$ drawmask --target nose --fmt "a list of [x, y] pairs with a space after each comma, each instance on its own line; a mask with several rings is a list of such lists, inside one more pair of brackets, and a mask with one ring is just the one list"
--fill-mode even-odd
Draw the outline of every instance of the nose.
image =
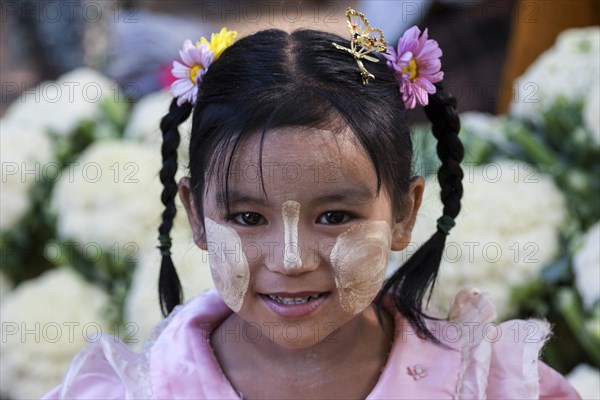
[[297, 275], [314, 270], [318, 267], [319, 263], [318, 246], [311, 246], [311, 235], [308, 229], [300, 229], [299, 225], [300, 217], [300, 204], [294, 201], [287, 201], [282, 206], [283, 232], [277, 232], [277, 243], [281, 243], [283, 247], [280, 252], [266, 262], [267, 266], [270, 270], [288, 275]]

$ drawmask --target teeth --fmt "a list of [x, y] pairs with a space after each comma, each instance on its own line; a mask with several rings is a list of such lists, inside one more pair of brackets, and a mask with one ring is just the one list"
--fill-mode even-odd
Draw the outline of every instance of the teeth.
[[279, 303], [287, 305], [295, 305], [304, 304], [311, 300], [316, 298], [319, 297], [319, 294], [315, 294], [305, 297], [297, 297], [293, 298], [287, 297], [283, 297], [272, 295], [268, 295], [269, 298]]

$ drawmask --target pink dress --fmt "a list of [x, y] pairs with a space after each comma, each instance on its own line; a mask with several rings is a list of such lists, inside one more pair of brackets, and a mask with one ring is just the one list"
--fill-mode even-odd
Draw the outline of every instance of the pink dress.
[[[548, 324], [541, 321], [512, 320], [498, 325], [494, 324], [495, 310], [490, 301], [475, 289], [465, 289], [456, 296], [447, 321], [432, 321], [429, 328], [447, 347], [438, 346], [417, 336], [395, 309], [387, 306], [395, 318], [395, 339], [388, 361], [368, 399], [576, 399], [581, 398], [562, 376], [539, 360], [538, 355], [549, 332]], [[231, 311], [213, 289], [198, 296], [176, 310], [158, 325], [141, 354], [133, 352], [110, 337], [106, 337], [78, 354], [72, 362], [61, 384], [46, 395], [45, 399], [80, 398], [85, 399], [182, 399], [239, 399], [244, 397], [234, 389], [222, 371], [209, 342], [210, 332], [230, 315]]]

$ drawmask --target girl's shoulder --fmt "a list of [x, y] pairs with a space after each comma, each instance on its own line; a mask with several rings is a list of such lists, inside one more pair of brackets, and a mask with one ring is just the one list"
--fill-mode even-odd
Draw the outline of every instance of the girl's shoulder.
[[[88, 398], [118, 399], [129, 398], [211, 398], [215, 395], [221, 398], [234, 398], [238, 396], [234, 393], [230, 393], [231, 388], [220, 369], [209, 342], [210, 332], [232, 313], [213, 289], [191, 299], [186, 305], [177, 306], [172, 313], [155, 327], [141, 353], [133, 351], [114, 337], [106, 335], [78, 353], [71, 363], [60, 385], [44, 396], [43, 399]], [[196, 382], [193, 393], [186, 382]]]
[[407, 398], [447, 398], [470, 399], [493, 398], [553, 398], [576, 399], [580, 398], [564, 377], [538, 359], [545, 341], [550, 337], [550, 328], [547, 322], [539, 320], [512, 320], [497, 324], [495, 306], [489, 298], [476, 289], [461, 290], [454, 298], [447, 318], [427, 321], [430, 331], [442, 344], [437, 345], [417, 334], [398, 312], [394, 312], [396, 323], [396, 336], [390, 357], [379, 382], [370, 398], [393, 397], [393, 393], [405, 393]]

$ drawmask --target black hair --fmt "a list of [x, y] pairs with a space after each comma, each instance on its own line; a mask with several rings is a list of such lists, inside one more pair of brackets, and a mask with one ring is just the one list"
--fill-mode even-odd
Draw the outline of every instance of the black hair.
[[[333, 42], [347, 47], [349, 41], [333, 34], [312, 30], [297, 30], [290, 34], [279, 30], [265, 30], [241, 39], [225, 50], [217, 61], [210, 65], [201, 82], [198, 97], [194, 106], [189, 152], [190, 185], [193, 197], [201, 200], [207, 187], [206, 178], [215, 174], [223, 178], [226, 208], [229, 173], [235, 152], [242, 140], [252, 134], [262, 131], [261, 150], [265, 132], [274, 128], [294, 126], [326, 128], [349, 127], [373, 163], [377, 179], [377, 191], [384, 187], [390, 196], [395, 216], [402, 217], [411, 180], [412, 143], [406, 119], [406, 111], [395, 79], [382, 56], [379, 63], [365, 62], [365, 66], [376, 77], [364, 86], [356, 62], [351, 55], [334, 47]], [[421, 304], [425, 295], [437, 276], [446, 234], [438, 231], [385, 283], [381, 294], [390, 293], [398, 309], [419, 332], [435, 340], [425, 325]], [[460, 127], [454, 99], [438, 85], [436, 94], [429, 96], [429, 104], [425, 109], [438, 142], [437, 151], [442, 163], [438, 173], [445, 215], [454, 219], [460, 210], [463, 147], [457, 137]], [[174, 214], [176, 155], [175, 150], [179, 141], [177, 127], [190, 113], [190, 105], [179, 107], [173, 99], [169, 113], [162, 121], [163, 141], [163, 168], [160, 175], [164, 185], [162, 200], [166, 207], [160, 229], [162, 260], [159, 289], [162, 312], [166, 316], [181, 300], [181, 288], [166, 245]], [[203, 222], [202, 201], [196, 201], [198, 215]]]

